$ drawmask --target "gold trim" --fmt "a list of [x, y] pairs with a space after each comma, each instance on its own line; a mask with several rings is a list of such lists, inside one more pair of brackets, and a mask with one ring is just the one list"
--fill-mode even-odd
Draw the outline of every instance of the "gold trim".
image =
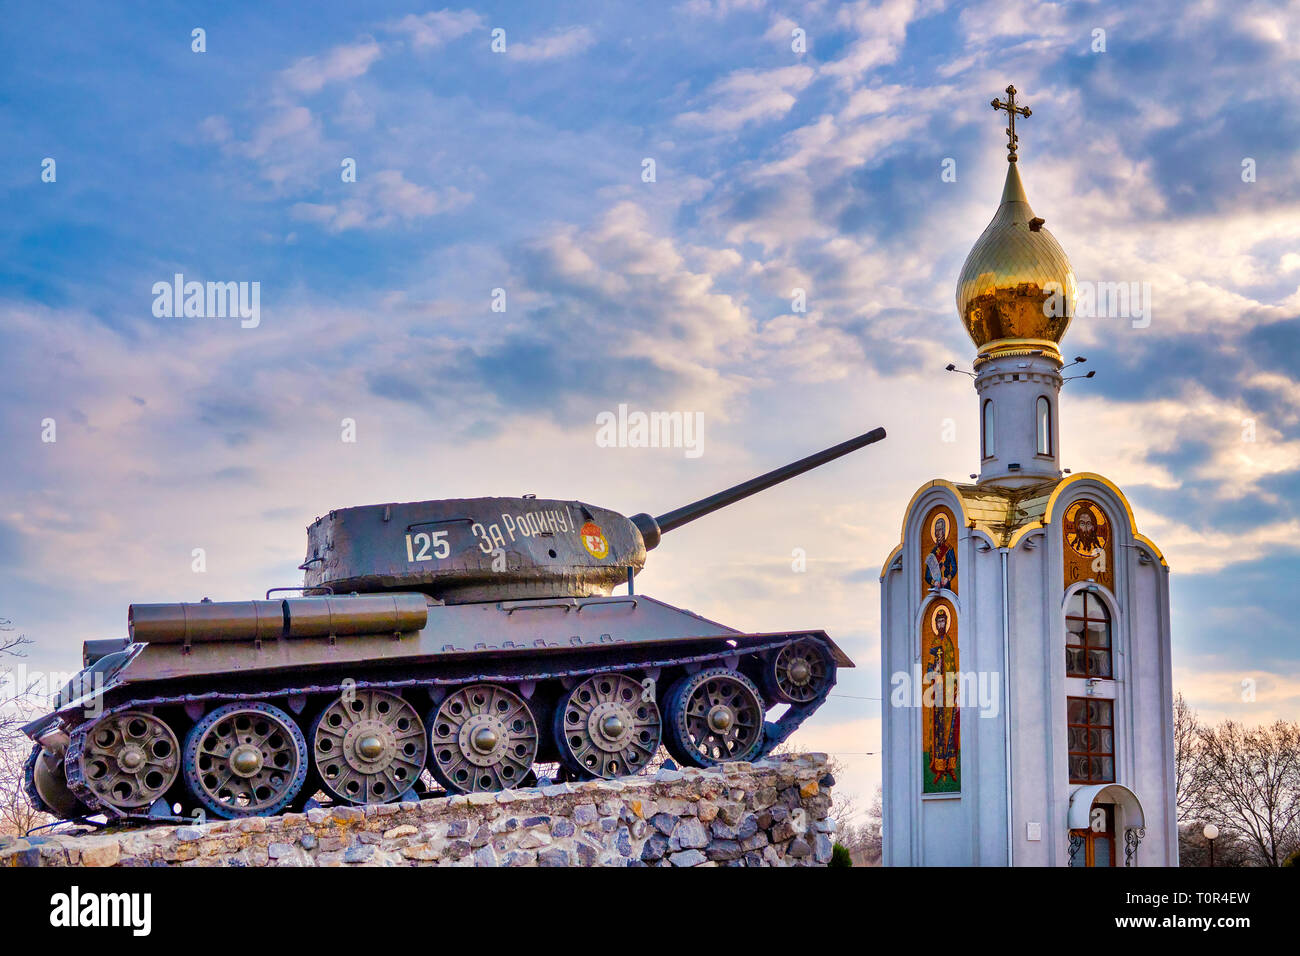
[[1163, 567], [1168, 571], [1168, 566], [1167, 562], [1158, 546], [1150, 539], [1146, 536], [1134, 530], [1133, 534], [1135, 541], [1139, 541], [1148, 546], [1158, 559]]
[[[895, 559], [899, 555], [903, 548], [902, 542], [901, 542], [893, 548], [883, 563], [879, 577], [879, 581], [883, 581]], [[900, 573], [902, 569], [900, 566]]]
[[1054, 509], [1061, 494], [1072, 483], [1082, 480], [1092, 480], [1104, 486], [1118, 499], [1125, 511], [1133, 538], [1151, 548], [1162, 565], [1167, 568], [1168, 564], [1159, 548], [1150, 539], [1138, 532], [1134, 513], [1126, 497], [1117, 485], [1100, 474], [1087, 472], [1080, 472], [1067, 477], [1058, 484], [1049, 498], [1042, 521], [1044, 527], [1052, 522]]
[[[1057, 483], [1049, 497], [1044, 516], [1017, 528], [1007, 540], [1005, 547], [1012, 551], [1026, 535], [1038, 531], [1045, 531], [1052, 522], [1053, 509], [1059, 496], [1068, 485], [1077, 480], [1094, 480], [1112, 492], [1124, 508], [1133, 538], [1150, 549], [1167, 571], [1168, 563], [1159, 547], [1146, 536], [1137, 531], [1135, 515], [1123, 492], [1110, 480], [1097, 473], [1082, 472], [1065, 477]], [[918, 500], [932, 488], [946, 488], [956, 500], [958, 516], [962, 527], [970, 531], [984, 533], [994, 547], [1000, 547], [986, 529], [972, 525], [965, 507], [965, 500], [955, 483], [944, 479], [934, 479], [923, 485], [914, 493], [904, 510], [898, 543], [889, 553], [881, 568], [879, 580], [883, 581], [890, 565], [903, 548], [908, 521]]]
[[894, 557], [904, 546], [906, 530], [909, 518], [916, 503], [926, 492], [934, 488], [946, 488], [957, 502], [958, 517], [962, 527], [969, 530], [972, 526], [967, 516], [962, 495], [954, 483], [945, 479], [934, 479], [922, 486], [916, 491], [905, 507], [900, 530], [899, 542], [891, 551], [881, 570], [879, 580], [883, 581], [888, 568]]
[[992, 341], [980, 348], [974, 363], [975, 368], [996, 358], [1028, 355], [1041, 351], [1043, 357], [1063, 364], [1063, 358], [1057, 344], [1049, 340], [1028, 338], [1006, 338]]
[[1045, 530], [1046, 526], [1041, 519], [1035, 519], [1034, 521], [1019, 528], [1011, 535], [1006, 546], [1008, 550], [1014, 550], [1022, 538], [1028, 533], [1041, 530]]

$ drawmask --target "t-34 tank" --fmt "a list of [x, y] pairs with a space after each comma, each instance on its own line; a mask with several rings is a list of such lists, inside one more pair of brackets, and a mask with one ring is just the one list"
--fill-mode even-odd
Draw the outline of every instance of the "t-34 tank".
[[131, 605], [127, 638], [86, 642], [82, 670], [56, 695], [53, 712], [23, 728], [36, 743], [27, 764], [27, 791], [34, 803], [58, 816], [161, 817], [180, 807], [226, 818], [280, 812], [322, 791], [335, 802], [372, 803], [409, 798], [425, 769], [451, 792], [491, 791], [533, 783], [535, 763], [558, 763], [567, 778], [611, 778], [643, 770], [663, 745], [682, 764], [701, 766], [756, 759], [784, 741], [827, 697], [839, 668], [853, 664], [822, 630], [747, 634], [633, 591], [633, 577], [664, 533], [885, 437], [880, 428], [667, 514], [630, 516], [576, 501], [511, 498], [452, 499], [356, 507], [334, 511], [309, 526], [304, 588], [303, 595], [242, 602]]

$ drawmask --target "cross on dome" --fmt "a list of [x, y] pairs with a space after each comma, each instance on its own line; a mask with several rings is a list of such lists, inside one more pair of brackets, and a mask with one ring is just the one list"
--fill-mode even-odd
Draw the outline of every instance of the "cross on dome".
[[1006, 131], [1008, 138], [1008, 162], [1013, 163], [1017, 162], [1017, 149], [1018, 137], [1015, 131], [1015, 119], [1017, 114], [1028, 118], [1032, 113], [1030, 108], [1016, 105], [1015, 98], [1017, 91], [1013, 85], [1009, 85], [1005, 91], [1008, 97], [1006, 103], [995, 97], [990, 103], [995, 110], [1005, 110], [1008, 115], [1008, 127]]

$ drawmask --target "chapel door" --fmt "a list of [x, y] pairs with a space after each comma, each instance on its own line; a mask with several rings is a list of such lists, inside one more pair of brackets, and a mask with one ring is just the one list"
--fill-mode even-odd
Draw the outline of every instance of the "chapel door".
[[1073, 857], [1071, 866], [1112, 867], [1117, 865], [1115, 855], [1115, 809], [1113, 804], [1094, 803], [1090, 811], [1090, 825], [1088, 830], [1073, 831], [1082, 841], [1082, 845]]

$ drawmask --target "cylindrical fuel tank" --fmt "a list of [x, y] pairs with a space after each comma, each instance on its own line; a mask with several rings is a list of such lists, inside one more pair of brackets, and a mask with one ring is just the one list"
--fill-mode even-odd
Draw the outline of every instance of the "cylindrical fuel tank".
[[218, 602], [131, 605], [128, 612], [128, 629], [133, 641], [158, 644], [199, 643], [335, 636], [416, 631], [427, 624], [427, 600], [422, 593], [395, 593], [365, 595], [314, 597], [270, 601]]
[[286, 637], [293, 638], [395, 633], [420, 630], [426, 625], [428, 617], [427, 597], [420, 593], [391, 593], [337, 597], [311, 597], [285, 600]]
[[279, 638], [285, 631], [284, 601], [260, 601], [178, 603], [174, 604], [132, 604], [128, 610], [128, 631], [133, 641], [148, 643], [198, 643], [260, 639], [271, 640]]

